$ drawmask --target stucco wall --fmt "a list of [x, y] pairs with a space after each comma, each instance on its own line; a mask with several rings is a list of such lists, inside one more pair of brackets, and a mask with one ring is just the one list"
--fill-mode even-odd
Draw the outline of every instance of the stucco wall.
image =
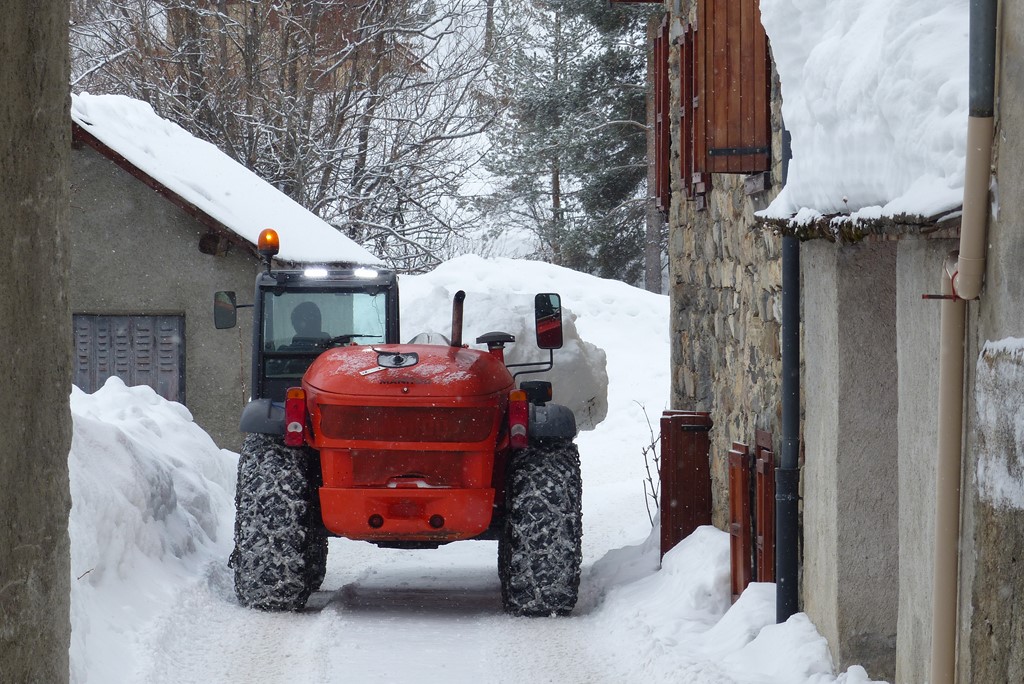
[[184, 314], [186, 345], [185, 375], [186, 403], [194, 418], [223, 448], [238, 449], [241, 439], [237, 423], [249, 391], [251, 347], [251, 309], [240, 309], [239, 326], [233, 330], [215, 330], [212, 319], [212, 298], [214, 290], [237, 290], [240, 303], [250, 303], [258, 264], [251, 255], [232, 248], [225, 256], [206, 255], [197, 250], [200, 237], [207, 231], [191, 217], [89, 147], [72, 151], [71, 198], [71, 306], [74, 313], [113, 314]]
[[804, 609], [827, 638], [838, 665], [862, 664], [873, 677], [891, 678], [895, 668], [898, 574], [896, 290], [896, 242], [883, 241], [841, 246], [818, 241], [805, 244], [802, 250], [804, 349], [805, 434], [804, 499]]
[[[801, 278], [803, 289], [803, 320], [814, 314], [813, 325], [804, 324], [802, 339], [804, 369], [802, 379], [805, 410], [803, 429], [804, 450], [807, 457], [802, 471], [803, 497], [803, 578], [802, 607], [834, 650], [839, 641], [838, 612], [838, 561], [837, 552], [838, 524], [836, 456], [838, 447], [839, 393], [837, 381], [839, 313], [835, 245], [821, 242], [810, 242], [801, 246]], [[813, 387], [806, 387], [808, 381], [813, 381]]]
[[941, 279], [947, 254], [958, 247], [956, 240], [907, 239], [899, 242], [897, 266], [897, 342], [899, 405], [898, 430], [899, 456], [899, 602], [896, 682], [924, 682], [930, 659], [932, 593], [934, 558], [937, 419], [940, 302], [922, 299], [921, 294], [941, 292]]
[[70, 558], [67, 525], [71, 504], [67, 459], [72, 437], [69, 402], [71, 328], [69, 315], [68, 250], [68, 60], [67, 47], [68, 3], [15, 1], [4, 3], [0, 32], [3, 60], [0, 76], [0, 238], [5, 253], [0, 283], [0, 403], [5, 408], [0, 443], [0, 682], [67, 682], [69, 678], [70, 608]]

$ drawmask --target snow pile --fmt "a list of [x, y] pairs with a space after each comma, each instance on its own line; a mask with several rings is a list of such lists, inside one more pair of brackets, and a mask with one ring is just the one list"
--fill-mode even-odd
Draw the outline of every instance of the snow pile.
[[761, 12], [781, 81], [783, 119], [792, 136], [792, 154], [787, 184], [763, 215], [770, 217], [791, 217], [806, 221], [822, 214], [854, 214], [853, 219], [905, 215], [935, 216], [955, 209], [962, 203], [968, 106], [968, 0], [836, 0], [832, 2], [808, 2], [801, 0], [761, 0]]
[[[871, 681], [862, 667], [854, 666], [836, 680], [827, 644], [804, 613], [795, 614], [785, 624], [775, 625], [775, 584], [752, 583], [732, 605], [729, 568], [729, 534], [708, 526], [698, 529], [664, 556], [661, 571], [612, 589], [595, 617], [591, 646], [597, 653], [637, 652], [637, 662], [624, 663], [623, 680], [660, 682], [676, 681], [748, 684], [754, 682], [826, 682], [861, 683]], [[621, 550], [594, 566], [594, 575], [609, 582], [622, 571], [611, 560], [621, 561]], [[642, 565], [656, 564], [659, 551], [655, 534], [643, 547], [633, 547]]]
[[196, 138], [177, 125], [158, 116], [149, 104], [122, 95], [94, 95], [72, 93], [71, 116], [77, 124], [140, 169], [250, 242], [255, 245], [263, 228], [273, 228], [281, 234], [280, 259], [303, 263], [346, 263], [379, 264], [380, 260], [211, 144]]
[[176, 600], [184, 586], [198, 582], [211, 559], [224, 559], [231, 548], [235, 454], [221, 450], [193, 420], [185, 406], [164, 400], [147, 386], [126, 387], [120, 379], [112, 378], [91, 396], [74, 387], [70, 398], [74, 429], [69, 468], [73, 504], [70, 516], [72, 603], [72, 682], [107, 682], [132, 681], [129, 665], [145, 655], [138, 643], [138, 627], [169, 608]]
[[[478, 349], [475, 339], [486, 332], [500, 331], [512, 334], [516, 341], [505, 348], [507, 363], [547, 362], [548, 353], [536, 347], [534, 319], [534, 294], [549, 291], [544, 286], [553, 286], [555, 282], [537, 282], [528, 275], [531, 271], [536, 274], [561, 268], [546, 264], [505, 259], [486, 260], [475, 255], [466, 255], [445, 263], [427, 275], [401, 277], [402, 326], [406, 337], [426, 330], [450, 336], [452, 298], [460, 289], [465, 291], [463, 341]], [[554, 352], [555, 365], [550, 371], [534, 374], [524, 378], [552, 381], [554, 401], [573, 409], [580, 429], [591, 430], [606, 417], [608, 409], [608, 378], [605, 353], [596, 341], [581, 337], [577, 325], [578, 317], [574, 312], [579, 300], [562, 292], [563, 347]], [[594, 278], [603, 285], [610, 282]]]

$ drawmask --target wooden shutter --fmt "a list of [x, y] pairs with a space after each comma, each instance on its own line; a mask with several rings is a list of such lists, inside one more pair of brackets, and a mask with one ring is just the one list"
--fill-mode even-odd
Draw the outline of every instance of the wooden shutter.
[[655, 118], [654, 125], [654, 176], [655, 182], [654, 195], [658, 208], [667, 212], [671, 205], [671, 172], [669, 163], [671, 156], [670, 95], [669, 62], [669, 25], [666, 17], [654, 39], [652, 55], [652, 76], [654, 91]]
[[696, 66], [695, 84], [697, 100], [694, 164], [697, 171], [712, 173], [752, 173], [770, 170], [771, 156], [770, 91], [770, 65], [767, 36], [761, 23], [758, 0], [698, 0], [698, 6], [695, 54]]
[[753, 572], [752, 561], [751, 478], [751, 466], [748, 446], [735, 441], [728, 455], [729, 505], [729, 517], [731, 581], [732, 599], [736, 600], [752, 579]]
[[707, 174], [700, 171], [695, 164], [697, 154], [704, 155], [704, 140], [697, 137], [698, 128], [696, 121], [698, 110], [697, 84], [698, 64], [698, 54], [695, 49], [696, 33], [692, 25], [687, 25], [678, 40], [680, 52], [679, 86], [680, 90], [679, 130], [680, 142], [680, 175], [684, 191], [688, 199], [695, 200], [698, 209], [703, 209], [705, 204], [705, 196], [710, 186], [710, 180]]
[[84, 391], [91, 393], [99, 389], [108, 378], [114, 376], [121, 378], [128, 385], [148, 385], [165, 399], [185, 403], [185, 352], [184, 317], [179, 315], [148, 316], [144, 315], [100, 315], [76, 314], [73, 318], [75, 351], [74, 384]]
[[756, 580], [760, 582], [775, 582], [775, 539], [774, 535], [775, 517], [775, 458], [772, 443], [772, 436], [770, 432], [757, 430], [755, 434], [755, 469], [756, 473], [755, 494]]
[[660, 501], [661, 525], [661, 556], [702, 525], [710, 525], [712, 521], [712, 490], [709, 458], [710, 448], [710, 430], [714, 427], [709, 413], [682, 411], [664, 411], [661, 420]]

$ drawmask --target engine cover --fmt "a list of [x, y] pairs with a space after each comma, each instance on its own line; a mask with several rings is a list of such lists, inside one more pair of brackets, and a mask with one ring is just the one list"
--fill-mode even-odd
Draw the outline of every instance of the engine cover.
[[477, 397], [509, 392], [513, 387], [513, 379], [505, 365], [489, 352], [458, 347], [435, 345], [362, 345], [331, 348], [315, 360], [304, 376], [303, 385], [317, 393], [370, 397]]

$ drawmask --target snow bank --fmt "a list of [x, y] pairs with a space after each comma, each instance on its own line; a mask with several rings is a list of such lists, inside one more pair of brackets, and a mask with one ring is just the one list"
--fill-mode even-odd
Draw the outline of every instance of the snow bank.
[[[402, 325], [406, 338], [423, 331], [434, 331], [450, 336], [452, 299], [457, 290], [465, 290], [463, 340], [472, 346], [479, 335], [493, 331], [509, 332], [517, 341], [506, 348], [506, 361], [513, 364], [548, 360], [548, 353], [536, 347], [533, 298], [536, 293], [555, 291], [553, 282], [540, 274], [560, 267], [533, 262], [504, 259], [486, 259], [473, 255], [465, 255], [444, 264], [429, 274], [402, 277]], [[591, 340], [581, 339], [574, 308], [580, 303], [562, 292], [564, 346], [554, 352], [554, 367], [549, 371], [524, 378], [552, 381], [554, 401], [573, 409], [580, 429], [591, 430], [607, 416], [608, 377], [605, 352]], [[607, 281], [575, 272], [573, 279], [593, 278], [596, 286]], [[532, 271], [535, 277], [523, 277], [524, 271]], [[562, 285], [570, 279], [562, 277]]]
[[[650, 529], [643, 488], [646, 472], [641, 449], [657, 435], [659, 414], [669, 407], [669, 299], [614, 280], [604, 279], [542, 262], [466, 255], [445, 263], [429, 274], [401, 277], [403, 340], [426, 329], [449, 334], [452, 296], [459, 289], [466, 291], [464, 340], [472, 342], [478, 334], [499, 329], [516, 334], [518, 342], [507, 349], [510, 361], [546, 358], [535, 346], [532, 329], [533, 294], [540, 292], [560, 293], [566, 326], [566, 347], [555, 352], [555, 367], [546, 377], [552, 380], [555, 400], [574, 408], [583, 425], [589, 409], [592, 423], [603, 414], [600, 406], [607, 401], [607, 414], [597, 427], [578, 436], [584, 479], [584, 558], [596, 561], [610, 548], [625, 546], [645, 537]], [[615, 521], [602, 524], [610, 513]], [[579, 347], [572, 341], [578, 335]]]
[[962, 203], [968, 100], [967, 80], [968, 0], [836, 0], [829, 2], [798, 0], [761, 0], [761, 12], [781, 81], [783, 119], [792, 136], [792, 158], [787, 185], [763, 214], [772, 217], [791, 217], [804, 208], [819, 214], [864, 212], [864, 218], [905, 214], [933, 216], [953, 210]]
[[74, 429], [69, 465], [72, 505], [70, 517], [72, 602], [72, 683], [127, 681], [124, 667], [141, 659], [137, 628], [172, 605], [184, 585], [198, 581], [208, 560], [225, 557], [231, 548], [235, 454], [221, 450], [193, 420], [185, 406], [164, 400], [148, 387], [126, 387], [120, 379], [112, 378], [91, 396], [74, 387], [70, 398]]
[[[751, 583], [734, 604], [731, 600], [728, 534], [710, 526], [700, 527], [664, 556], [660, 572], [612, 588], [594, 619], [591, 647], [596, 653], [634, 654], [623, 669], [623, 681], [680, 682], [713, 682], [725, 684], [750, 684], [762, 682], [840, 682], [851, 684], [871, 681], [862, 667], [854, 666], [836, 679], [827, 643], [804, 613], [795, 614], [784, 624], [775, 625], [775, 584]], [[642, 547], [635, 547], [656, 564], [658, 552], [657, 529]], [[603, 582], [618, 574], [613, 565], [603, 561], [595, 565], [594, 572]], [[645, 565], [634, 557], [633, 566]]]

